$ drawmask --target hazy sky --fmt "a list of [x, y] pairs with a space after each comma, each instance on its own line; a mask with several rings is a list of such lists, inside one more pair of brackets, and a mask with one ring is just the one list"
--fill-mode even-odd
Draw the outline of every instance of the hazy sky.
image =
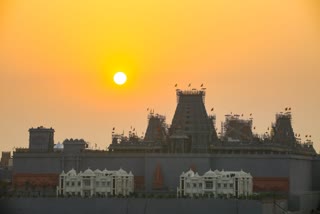
[[[128, 132], [131, 126], [135, 127], [139, 134], [145, 131], [147, 123], [147, 108], [154, 108], [156, 112], [167, 116], [167, 121], [170, 125], [176, 105], [175, 82], [181, 90], [186, 88], [190, 81], [193, 87], [199, 87], [203, 83], [207, 89], [206, 104], [207, 109], [215, 108], [218, 130], [225, 115], [231, 112], [248, 115], [252, 112], [257, 133], [264, 133], [275, 119], [275, 113], [283, 111], [285, 107], [291, 107], [293, 114], [293, 128], [296, 133], [312, 135], [316, 150], [320, 150], [320, 8], [319, 0], [215, 0], [179, 1], [165, 0], [153, 1], [141, 0], [93, 1], [81, 0], [75, 1], [58, 0], [52, 1], [34, 0], [0, 0], [0, 134], [1, 138], [0, 151], [28, 146], [28, 128], [42, 125], [55, 128], [55, 142], [61, 142], [66, 138], [83, 138], [104, 150], [111, 141], [112, 126], [119, 132]], [[123, 86], [117, 86], [112, 81], [113, 74], [120, 70], [128, 74], [128, 82]]]

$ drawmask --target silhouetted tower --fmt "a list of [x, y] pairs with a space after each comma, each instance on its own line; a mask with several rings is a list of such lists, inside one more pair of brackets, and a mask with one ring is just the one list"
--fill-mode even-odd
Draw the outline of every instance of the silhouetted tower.
[[42, 126], [41, 126], [37, 128], [33, 128], [29, 129], [29, 151], [32, 152], [53, 152], [54, 144], [54, 129], [50, 128], [45, 128]]
[[252, 125], [252, 120], [240, 119], [240, 115], [225, 115], [226, 119], [226, 120], [223, 124], [222, 131], [223, 129], [223, 140], [229, 142], [250, 142], [253, 140]]
[[187, 135], [185, 135], [185, 132], [179, 128], [176, 128], [170, 137], [170, 152], [175, 153], [190, 153], [191, 151], [191, 141]]
[[158, 114], [154, 114], [152, 111], [148, 116], [148, 126], [145, 134], [144, 141], [152, 142], [156, 142], [161, 143], [166, 142], [167, 134], [167, 129], [165, 121], [165, 116], [160, 115]]
[[271, 135], [272, 139], [272, 142], [282, 144], [293, 144], [296, 142], [296, 138], [295, 138], [291, 122], [291, 113], [289, 112], [285, 112], [287, 113], [282, 113], [276, 114], [276, 120], [275, 124], [272, 124], [272, 131]]
[[11, 157], [11, 152], [2, 152], [1, 160], [0, 163], [0, 167], [7, 168], [8, 168], [9, 164], [9, 161]]
[[191, 145], [191, 152], [197, 153], [206, 152], [208, 151], [208, 146], [213, 143], [213, 141], [217, 139], [217, 135], [214, 126], [214, 117], [209, 117], [204, 104], [205, 94], [205, 90], [197, 90], [196, 89], [185, 91], [177, 90], [177, 107], [173, 118], [172, 123], [170, 130], [170, 134], [178, 133], [177, 130], [178, 129], [182, 130], [184, 134], [188, 137]]

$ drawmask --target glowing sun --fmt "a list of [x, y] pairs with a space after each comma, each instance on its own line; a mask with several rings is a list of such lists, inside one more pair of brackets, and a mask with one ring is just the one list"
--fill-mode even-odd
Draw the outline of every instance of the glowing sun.
[[122, 85], [127, 81], [127, 77], [125, 73], [121, 72], [117, 72], [114, 76], [113, 78], [115, 83], [119, 85]]

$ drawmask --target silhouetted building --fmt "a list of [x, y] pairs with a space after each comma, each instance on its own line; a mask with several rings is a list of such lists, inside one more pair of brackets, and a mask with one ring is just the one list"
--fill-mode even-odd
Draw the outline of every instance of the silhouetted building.
[[42, 126], [41, 126], [37, 128], [33, 128], [29, 129], [30, 136], [29, 141], [29, 150], [32, 152], [51, 152], [53, 151], [54, 143], [54, 129], [50, 128], [45, 128]]
[[177, 100], [178, 104], [174, 115], [170, 129], [170, 134], [174, 134], [178, 128], [179, 129], [183, 130], [184, 134], [189, 138], [191, 146], [191, 152], [196, 153], [204, 153], [208, 152], [209, 145], [213, 143], [213, 140], [216, 140], [217, 135], [214, 126], [213, 121], [213, 117], [209, 117], [204, 104], [205, 94], [205, 90], [189, 90], [185, 91], [177, 90]]
[[[171, 126], [165, 123], [165, 117], [158, 114], [154, 114], [152, 110], [148, 116], [148, 125], [144, 138], [138, 136], [134, 131], [129, 131], [129, 138], [123, 134], [117, 134], [113, 133], [112, 143], [109, 147], [109, 151], [118, 153], [122, 152], [137, 153], [195, 153], [248, 154], [293, 154], [312, 155], [316, 154], [311, 139], [307, 139], [305, 143], [301, 143], [294, 135], [291, 123], [291, 113], [288, 111], [276, 115], [276, 121], [272, 126], [271, 131], [260, 135], [253, 133], [253, 118], [244, 119], [243, 115], [231, 114], [225, 115], [225, 121], [222, 123], [220, 137], [218, 137], [215, 126], [216, 120], [215, 115], [208, 115], [204, 104], [205, 94], [205, 90], [190, 90], [184, 91], [177, 89], [177, 105]], [[168, 131], [167, 127], [170, 127]]]
[[63, 152], [70, 153], [78, 153], [85, 150], [88, 146], [88, 143], [82, 139], [74, 139], [70, 138], [72, 139], [66, 139], [63, 143]]
[[114, 128], [112, 134], [112, 141], [108, 148], [108, 151], [87, 149], [87, 143], [83, 140], [65, 140], [62, 145], [58, 143], [54, 148], [53, 137], [54, 130], [41, 127], [34, 129], [30, 129], [30, 141], [29, 148], [17, 148], [13, 154], [13, 184], [19, 188], [23, 188], [27, 184], [50, 187], [57, 186], [59, 181], [59, 175], [63, 170], [67, 172], [73, 168], [79, 171], [85, 171], [88, 167], [93, 168], [123, 169], [134, 173], [134, 188], [139, 192], [174, 191], [178, 185], [181, 169], [195, 168], [200, 173], [205, 173], [209, 168], [222, 169], [229, 171], [238, 171], [242, 169], [251, 173], [253, 180], [253, 191], [279, 192], [291, 194], [316, 191], [320, 191], [320, 157], [315, 151], [310, 137], [303, 143], [293, 133], [290, 112], [277, 114], [275, 123], [270, 131], [261, 135], [253, 133], [252, 118], [246, 119], [241, 118], [237, 115], [228, 116], [223, 124], [221, 135], [217, 136], [215, 125], [215, 116], [207, 113], [204, 103], [205, 90], [195, 90], [185, 91], [177, 90], [178, 102], [171, 126], [166, 124], [163, 116], [151, 112], [148, 116], [148, 125], [145, 136], [139, 136], [133, 128], [128, 135], [115, 133]]
[[252, 125], [252, 121], [251, 119], [247, 120], [243, 119], [240, 119], [240, 115], [225, 115], [226, 119], [224, 123], [222, 125], [222, 137], [224, 141], [231, 142], [250, 142], [253, 140]]
[[296, 143], [296, 139], [294, 134], [291, 122], [291, 114], [290, 112], [286, 112], [284, 113], [280, 113], [276, 114], [276, 120], [274, 124], [272, 126], [271, 138], [272, 142], [279, 144], [288, 145], [293, 145]]
[[149, 142], [162, 143], [166, 143], [167, 141], [167, 126], [165, 122], [165, 119], [167, 119], [163, 116], [158, 114], [154, 114], [153, 110], [149, 115], [148, 118], [148, 124], [145, 135], [144, 140], [144, 141]]
[[185, 133], [182, 129], [178, 128], [177, 128], [173, 131], [175, 132], [171, 134], [170, 139], [170, 152], [173, 153], [190, 153], [191, 151], [191, 140]]
[[11, 156], [11, 152], [2, 152], [1, 160], [0, 163], [0, 167], [4, 168], [8, 168], [9, 167], [9, 163]]

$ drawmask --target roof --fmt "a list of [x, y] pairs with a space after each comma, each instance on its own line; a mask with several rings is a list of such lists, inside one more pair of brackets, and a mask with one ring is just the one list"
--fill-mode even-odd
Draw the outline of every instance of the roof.
[[[76, 176], [77, 175], [76, 171], [72, 168], [71, 170], [66, 173], [66, 175], [71, 176]], [[64, 171], [63, 172], [64, 174]]]
[[101, 170], [97, 169], [93, 172], [96, 174], [102, 174], [103, 172]]
[[95, 173], [89, 168], [83, 172], [82, 175], [85, 176], [95, 176]]
[[192, 169], [188, 169], [190, 170], [185, 173], [181, 173], [183, 174], [180, 176], [185, 177], [193, 177], [195, 174], [193, 170]]
[[196, 172], [197, 173], [193, 172], [191, 169], [187, 172], [181, 172], [183, 173], [179, 176], [182, 177], [189, 177], [193, 178], [202, 177], [209, 177], [213, 178], [222, 177], [229, 177], [252, 178], [251, 174], [243, 171], [244, 170], [236, 171], [225, 171], [222, 169], [221, 171], [217, 170], [212, 171], [211, 169], [205, 173], [201, 176]]
[[123, 175], [127, 176], [128, 174], [126, 171], [121, 168], [117, 171], [114, 171], [114, 174], [119, 176], [120, 174], [120, 176]]
[[208, 177], [217, 177], [219, 173], [219, 171], [218, 170], [212, 171], [210, 168], [210, 170], [206, 172], [203, 176]]

